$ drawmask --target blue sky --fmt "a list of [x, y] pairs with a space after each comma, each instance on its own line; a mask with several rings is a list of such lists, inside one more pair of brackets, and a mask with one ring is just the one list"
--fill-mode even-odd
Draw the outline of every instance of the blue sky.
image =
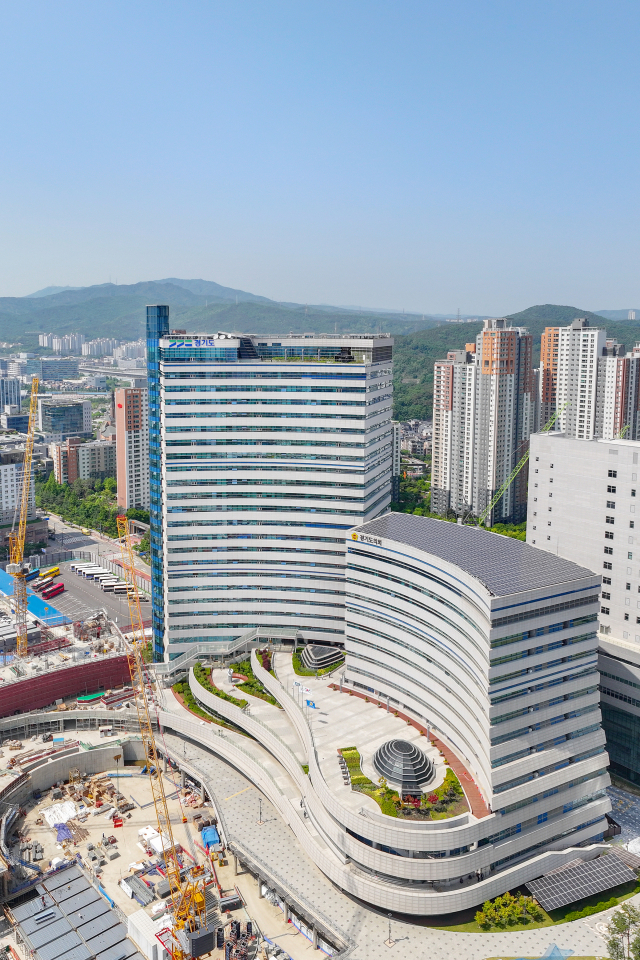
[[202, 277], [281, 300], [393, 307], [416, 311], [502, 314], [543, 302], [567, 303], [590, 309], [639, 306], [639, 82], [640, 4], [626, 0], [507, 0], [435, 2], [352, 0], [129, 1], [100, 4], [30, 0], [29, 4], [0, 3], [0, 296], [20, 296], [50, 284], [128, 283], [167, 276]]

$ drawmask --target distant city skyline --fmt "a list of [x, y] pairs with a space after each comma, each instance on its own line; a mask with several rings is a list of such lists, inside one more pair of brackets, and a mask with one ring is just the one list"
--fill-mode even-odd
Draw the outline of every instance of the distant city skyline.
[[322, 5], [194, 0], [186, 6], [114, 3], [89, 6], [73, 0], [62, 6], [36, 0], [27, 8], [7, 5], [2, 26], [8, 41], [0, 66], [4, 90], [0, 246], [0, 294], [21, 297], [51, 283], [74, 286], [166, 276], [206, 277], [271, 298], [301, 303], [356, 304], [421, 313], [501, 316], [538, 303], [590, 305], [638, 303], [640, 185], [637, 175], [639, 76], [633, 68], [640, 31], [640, 7], [631, 3], [605, 4], [598, 0], [512, 4], [497, 0], [481, 5], [465, 0], [453, 6], [408, 0], [396, 5], [330, 1]]

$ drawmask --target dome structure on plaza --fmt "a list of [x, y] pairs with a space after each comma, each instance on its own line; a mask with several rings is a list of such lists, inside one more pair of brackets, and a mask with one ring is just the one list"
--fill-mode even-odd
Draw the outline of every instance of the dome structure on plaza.
[[377, 772], [393, 785], [397, 785], [401, 794], [419, 794], [424, 786], [430, 783], [436, 774], [432, 761], [415, 745], [405, 740], [393, 739], [382, 744], [376, 751], [373, 758], [373, 765]]

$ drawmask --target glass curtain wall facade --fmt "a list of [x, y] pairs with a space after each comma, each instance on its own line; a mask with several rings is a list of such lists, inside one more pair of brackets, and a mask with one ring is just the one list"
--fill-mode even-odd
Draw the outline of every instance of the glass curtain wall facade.
[[149, 419], [150, 509], [150, 554], [151, 562], [153, 650], [154, 660], [161, 662], [164, 658], [163, 638], [164, 634], [164, 605], [162, 547], [162, 489], [163, 491], [160, 439], [160, 385], [159, 380], [160, 338], [169, 334], [169, 307], [165, 305], [147, 306], [147, 352]]
[[216, 642], [220, 650], [255, 627], [290, 628], [306, 640], [344, 642], [344, 606], [345, 530], [385, 512], [390, 504], [392, 454], [392, 341], [387, 337], [291, 337], [278, 339], [221, 335], [172, 338], [160, 335], [149, 341], [149, 400], [154, 647], [156, 659], [171, 659], [189, 650], [190, 643]]

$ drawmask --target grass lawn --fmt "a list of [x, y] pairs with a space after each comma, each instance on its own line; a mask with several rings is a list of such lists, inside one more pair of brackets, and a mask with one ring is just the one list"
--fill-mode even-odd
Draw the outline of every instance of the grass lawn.
[[[455, 924], [442, 925], [438, 923], [428, 924], [443, 930], [458, 932], [489, 933], [515, 932], [553, 926], [567, 921], [567, 915], [580, 911], [586, 908], [603, 904], [602, 909], [607, 909], [615, 905], [608, 902], [611, 898], [615, 898], [618, 905], [640, 891], [640, 882], [631, 882], [601, 893], [597, 894], [548, 913], [540, 907], [544, 920], [536, 922], [508, 924], [502, 927], [493, 925], [489, 930], [480, 928], [473, 918], [476, 910], [464, 911], [457, 915], [461, 921]], [[527, 893], [523, 888], [522, 892]]]

